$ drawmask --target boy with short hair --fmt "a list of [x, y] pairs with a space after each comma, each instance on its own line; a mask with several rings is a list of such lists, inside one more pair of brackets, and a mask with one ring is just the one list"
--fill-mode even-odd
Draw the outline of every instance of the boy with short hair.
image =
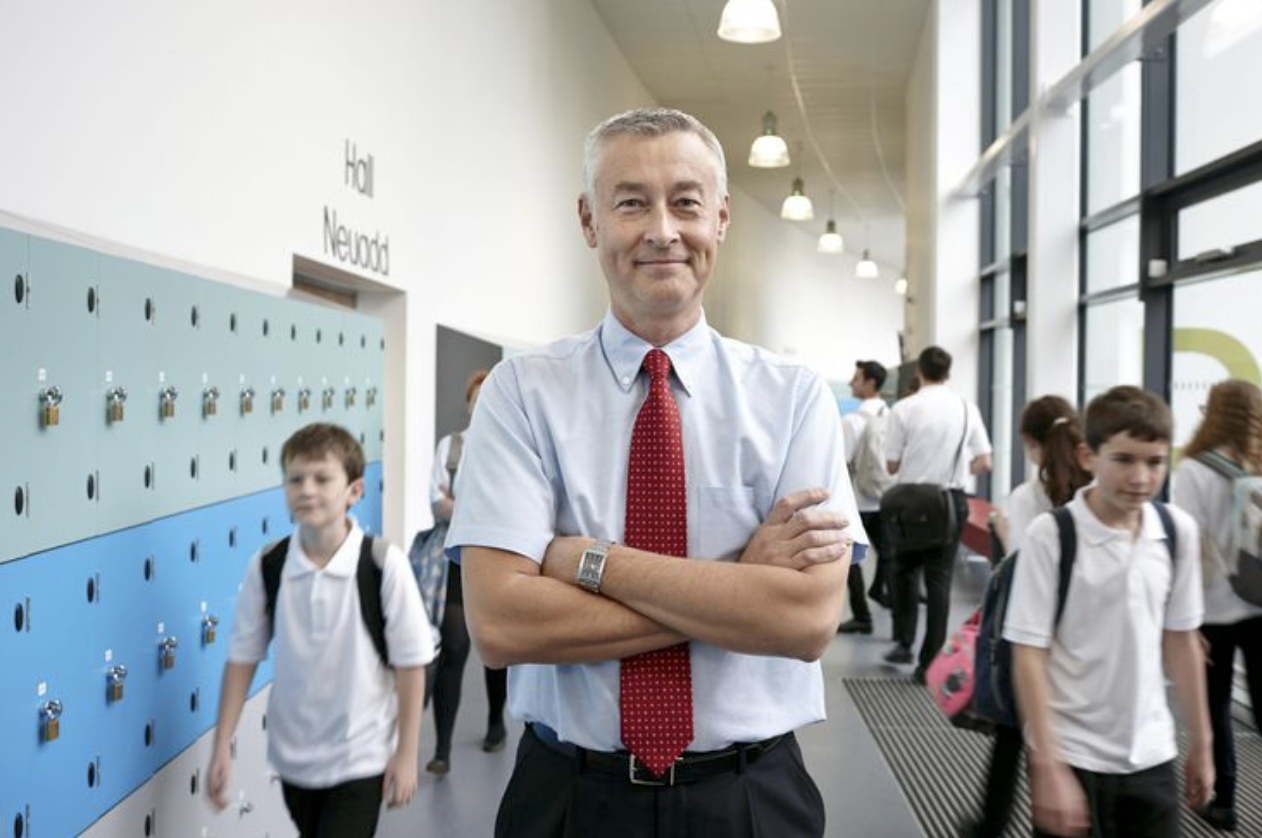
[[1095, 474], [1095, 483], [1080, 489], [1068, 506], [1076, 535], [1076, 559], [1059, 623], [1056, 613], [1060, 551], [1057, 523], [1049, 512], [1031, 523], [1016, 567], [1003, 635], [1013, 645], [1014, 682], [1027, 740], [1035, 835], [1148, 836], [1177, 836], [1179, 828], [1175, 726], [1166, 701], [1163, 662], [1173, 684], [1192, 740], [1186, 763], [1186, 797], [1192, 806], [1204, 805], [1214, 784], [1202, 653], [1196, 635], [1203, 616], [1197, 524], [1184, 512], [1170, 507], [1177, 547], [1171, 551], [1160, 515], [1151, 502], [1165, 481], [1171, 432], [1170, 410], [1159, 397], [1135, 387], [1120, 385], [1091, 400], [1086, 413], [1086, 442], [1079, 450], [1080, 463]]
[[[296, 527], [285, 548], [270, 544], [251, 559], [241, 587], [225, 671], [207, 791], [218, 807], [226, 806], [231, 765], [230, 745], [258, 662], [266, 657], [268, 643], [275, 638], [274, 679], [268, 706], [268, 756], [282, 778], [285, 803], [303, 838], [332, 835], [342, 838], [368, 838], [374, 834], [383, 796], [392, 807], [406, 804], [415, 793], [425, 665], [435, 656], [430, 632], [408, 559], [396, 546], [370, 542], [347, 511], [363, 496], [364, 453], [355, 439], [340, 426], [320, 423], [305, 426], [287, 440], [281, 452], [286, 501]], [[379, 579], [380, 602], [371, 588], [362, 588], [364, 574], [375, 583]]]

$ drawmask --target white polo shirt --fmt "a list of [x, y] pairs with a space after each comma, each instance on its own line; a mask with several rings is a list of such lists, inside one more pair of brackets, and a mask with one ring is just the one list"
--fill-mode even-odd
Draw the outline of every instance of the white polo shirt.
[[[968, 477], [968, 465], [975, 457], [991, 453], [991, 444], [977, 407], [951, 392], [944, 384], [924, 384], [918, 392], [897, 402], [888, 421], [885, 440], [885, 460], [899, 463], [899, 470], [894, 476], [896, 483], [936, 483], [952, 488], [963, 488]], [[962, 452], [959, 445], [963, 436]]]
[[[298, 538], [291, 536], [275, 611], [274, 682], [268, 705], [268, 758], [285, 781], [306, 788], [322, 788], [382, 773], [396, 746], [398, 713], [394, 673], [383, 664], [362, 619], [356, 574], [364, 532], [352, 521], [352, 530], [326, 567], [318, 569], [302, 551]], [[391, 665], [399, 667], [423, 666], [435, 657], [429, 627], [408, 560], [401, 550], [390, 544], [383, 567], [382, 602]], [[272, 633], [267, 616], [260, 551], [250, 561], [240, 590], [227, 660], [239, 663], [257, 663], [265, 658]]]
[[[883, 399], [874, 397], [862, 401], [859, 407], [842, 417], [845, 456], [848, 464], [853, 465], [855, 461], [866, 430], [872, 418], [889, 409]], [[867, 497], [856, 492], [856, 504], [859, 512], [879, 512], [880, 504], [879, 498]]]
[[1051, 513], [1040, 515], [1030, 526], [1016, 567], [1003, 635], [1011, 643], [1049, 649], [1047, 675], [1052, 726], [1059, 739], [1062, 759], [1073, 767], [1109, 774], [1136, 773], [1176, 758], [1175, 725], [1166, 701], [1162, 648], [1163, 630], [1190, 631], [1200, 627], [1202, 612], [1197, 524], [1186, 513], [1171, 506], [1178, 538], [1178, 555], [1173, 567], [1160, 518], [1152, 506], [1145, 506], [1139, 535], [1105, 526], [1085, 503], [1086, 486], [1068, 504], [1077, 532], [1077, 553], [1061, 623], [1053, 632], [1060, 556], [1057, 526]]
[[1227, 565], [1225, 559], [1230, 545], [1231, 531], [1232, 482], [1198, 461], [1184, 458], [1174, 473], [1172, 500], [1180, 508], [1188, 512], [1203, 530], [1206, 538], [1211, 539], [1214, 549], [1213, 554], [1203, 558], [1205, 613], [1205, 623], [1213, 625], [1226, 625], [1262, 616], [1262, 607], [1245, 601], [1234, 592], [1227, 578]]
[[1039, 515], [1052, 509], [1053, 505], [1041, 481], [1036, 475], [1020, 485], [1010, 493], [1005, 504], [1005, 512], [1009, 526], [1009, 543], [1004, 545], [1007, 555], [1022, 548], [1028, 527]]

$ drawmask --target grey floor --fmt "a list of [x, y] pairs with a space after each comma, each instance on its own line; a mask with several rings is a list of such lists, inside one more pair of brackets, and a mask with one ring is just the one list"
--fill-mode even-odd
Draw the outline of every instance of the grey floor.
[[[891, 644], [889, 612], [873, 604], [876, 631], [870, 636], [837, 636], [823, 660], [829, 720], [797, 732], [807, 764], [826, 801], [829, 838], [919, 838], [924, 835], [895, 779], [840, 680], [845, 677], [910, 675], [910, 667], [893, 667], [880, 660]], [[383, 838], [416, 838], [420, 836], [471, 838], [491, 835], [499, 799], [511, 772], [514, 746], [523, 728], [510, 720], [510, 747], [493, 755], [480, 751], [487, 706], [481, 666], [474, 652], [466, 669], [462, 700], [453, 747], [451, 774], [439, 780], [421, 770], [419, 793], [408, 808], [386, 813], [378, 833]], [[961, 564], [956, 573], [951, 627], [962, 621], [979, 600], [986, 571], [983, 564]], [[427, 713], [422, 739], [422, 767], [432, 755], [433, 739], [432, 716]]]

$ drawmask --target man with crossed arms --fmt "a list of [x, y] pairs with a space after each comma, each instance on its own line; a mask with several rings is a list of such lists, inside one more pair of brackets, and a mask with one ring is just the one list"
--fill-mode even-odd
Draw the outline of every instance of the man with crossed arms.
[[612, 117], [589, 134], [584, 153], [584, 191], [577, 204], [584, 237], [599, 259], [610, 292], [610, 310], [596, 329], [500, 363], [485, 383], [468, 434], [448, 550], [461, 560], [468, 625], [487, 665], [509, 667], [510, 711], [528, 724], [497, 818], [496, 836], [823, 835], [824, 804], [802, 761], [793, 730], [825, 718], [820, 658], [839, 623], [852, 543], [866, 544], [849, 485], [836, 402], [815, 373], [723, 336], [707, 327], [701, 301], [729, 222], [724, 158], [716, 137], [695, 118], [673, 110], [640, 110]]

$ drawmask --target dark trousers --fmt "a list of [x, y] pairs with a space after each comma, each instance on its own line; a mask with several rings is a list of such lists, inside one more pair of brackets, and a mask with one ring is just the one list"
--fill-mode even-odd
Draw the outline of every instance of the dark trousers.
[[1216, 773], [1215, 804], [1232, 808], [1234, 802], [1237, 775], [1232, 722], [1232, 696], [1234, 660], [1237, 647], [1241, 650], [1245, 660], [1247, 682], [1256, 725], [1262, 717], [1262, 617], [1231, 624], [1203, 625], [1201, 631], [1210, 644], [1207, 672], [1207, 691], [1213, 735], [1213, 753]]
[[291, 817], [299, 831], [300, 838], [371, 838], [375, 833], [381, 808], [383, 775], [349, 781], [324, 789], [306, 789], [282, 781], [283, 798]]
[[997, 725], [995, 732], [983, 801], [982, 816], [970, 838], [1002, 838], [1010, 819], [1015, 797], [1024, 742], [1020, 728], [1007, 725]]
[[[879, 512], [860, 512], [863, 527], [868, 535], [870, 543], [870, 549], [864, 563], [873, 562], [872, 551], [875, 551], [876, 568], [870, 593], [875, 598], [882, 599], [886, 597], [882, 563], [887, 561], [886, 542]], [[872, 615], [867, 601], [861, 565], [851, 564], [847, 582], [850, 605], [853, 617], [857, 622], [872, 623]]]
[[[1076, 769], [1076, 774], [1086, 794], [1091, 822], [1090, 838], [1176, 838], [1179, 834], [1179, 790], [1173, 761], [1144, 771], [1131, 774], [1102, 774]], [[1034, 838], [1051, 838], [1050, 834], [1035, 828]]]
[[[860, 512], [861, 521], [870, 541], [870, 547], [876, 552], [873, 578], [867, 592], [868, 596], [888, 606], [893, 599], [889, 581], [892, 563], [883, 521], [879, 511]], [[870, 552], [867, 561], [872, 562], [872, 556]]]
[[540, 741], [528, 727], [520, 742], [515, 767], [500, 805], [495, 830], [495, 838], [694, 838], [699, 835], [732, 838], [771, 836], [778, 838], [818, 838], [824, 834], [825, 818], [823, 799], [807, 772], [796, 739], [791, 735], [744, 770], [719, 774], [691, 783], [668, 787], [632, 786], [626, 776], [584, 771], [577, 758], [565, 755]]
[[[950, 592], [955, 560], [961, 536], [961, 527], [957, 526], [948, 543], [943, 547], [919, 551], [904, 551], [894, 546], [894, 638], [900, 644], [910, 647], [914, 645], [918, 624], [919, 605], [916, 578], [918, 571], [923, 573], [927, 597], [925, 637], [919, 653], [918, 669], [926, 670], [946, 640], [950, 606]], [[961, 523], [967, 519], [967, 500], [963, 492], [957, 490], [952, 492], [956, 506], [957, 520]]]

